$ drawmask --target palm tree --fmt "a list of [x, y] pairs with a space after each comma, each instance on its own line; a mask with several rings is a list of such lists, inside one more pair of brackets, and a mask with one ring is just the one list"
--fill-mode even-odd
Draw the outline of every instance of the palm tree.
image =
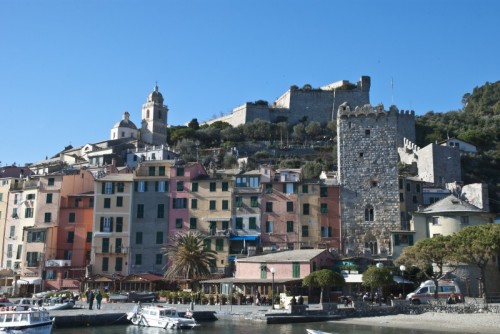
[[216, 252], [206, 248], [204, 242], [205, 238], [197, 232], [188, 232], [186, 233], [177, 233], [161, 251], [167, 256], [168, 262], [168, 268], [164, 274], [164, 278], [169, 279], [177, 279], [196, 280], [207, 276], [211, 273], [209, 268], [212, 261], [216, 259]]

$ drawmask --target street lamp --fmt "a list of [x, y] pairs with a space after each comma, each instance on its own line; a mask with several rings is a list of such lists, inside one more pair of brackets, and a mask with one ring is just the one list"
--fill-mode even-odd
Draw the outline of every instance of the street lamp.
[[404, 273], [406, 269], [405, 265], [400, 265], [400, 267], [399, 268], [402, 274], [402, 276], [403, 282], [402, 280], [403, 288], [403, 299], [406, 299], [405, 290], [405, 284]]
[[272, 275], [272, 296], [271, 296], [272, 298], [271, 303], [273, 311], [274, 309], [274, 279], [275, 269], [276, 268], [272, 267], [271, 266], [270, 271]]

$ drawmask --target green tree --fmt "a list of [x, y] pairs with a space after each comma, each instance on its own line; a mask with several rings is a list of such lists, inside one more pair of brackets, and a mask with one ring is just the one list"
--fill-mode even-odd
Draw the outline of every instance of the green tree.
[[210, 266], [212, 262], [216, 260], [216, 252], [206, 248], [204, 242], [205, 238], [197, 232], [191, 232], [184, 233], [179, 233], [172, 237], [165, 247], [161, 249], [163, 253], [167, 257], [168, 267], [163, 276], [167, 279], [178, 279], [180, 278], [195, 281], [210, 275]]
[[477, 267], [480, 271], [481, 275], [480, 279], [481, 287], [480, 295], [482, 295], [486, 303], [486, 268], [494, 256], [498, 256], [500, 249], [500, 225], [496, 224], [484, 224], [486, 225], [471, 226], [463, 229], [459, 232], [454, 234], [452, 240], [452, 244], [456, 252], [459, 256], [459, 260]]
[[314, 271], [303, 279], [303, 286], [312, 287], [318, 287], [321, 289], [320, 298], [320, 304], [323, 300], [324, 290], [331, 288], [335, 286], [343, 286], [345, 283], [344, 277], [340, 274], [329, 269], [323, 269], [318, 271]]
[[453, 249], [452, 240], [452, 236], [440, 236], [442, 235], [420, 240], [412, 246], [406, 247], [400, 257], [395, 261], [398, 265], [403, 264], [408, 268], [412, 267], [417, 267], [424, 273], [426, 277], [434, 282], [435, 286], [435, 298], [438, 299], [438, 292], [439, 280], [446, 274], [444, 271], [445, 267], [453, 268], [456, 258], [456, 253]]
[[302, 168], [303, 175], [304, 179], [311, 179], [318, 178], [321, 173], [324, 169], [324, 168], [323, 164], [317, 162], [307, 161]]
[[320, 135], [322, 131], [321, 129], [321, 125], [319, 122], [315, 121], [311, 121], [305, 128], [305, 131], [307, 135], [308, 135], [310, 140], [312, 140], [316, 139], [316, 137]]
[[365, 272], [363, 272], [362, 285], [367, 286], [373, 289], [383, 288], [394, 284], [393, 276], [392, 271], [393, 268], [387, 267], [383, 267], [379, 268], [373, 265], [369, 266]]
[[197, 118], [193, 118], [188, 124], [188, 127], [193, 129], [194, 130], [198, 130], [200, 128]]

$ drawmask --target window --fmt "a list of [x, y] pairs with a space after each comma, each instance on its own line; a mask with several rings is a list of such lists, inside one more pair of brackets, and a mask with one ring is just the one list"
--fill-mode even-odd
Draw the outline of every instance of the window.
[[262, 279], [266, 279], [267, 277], [267, 267], [265, 261], [263, 264], [262, 262], [260, 266], [261, 272], [261, 277]]
[[222, 200], [222, 210], [228, 210], [229, 208], [229, 201], [227, 200]]
[[183, 209], [187, 208], [187, 198], [174, 198], [172, 203], [173, 205], [173, 209]]
[[224, 240], [222, 239], [216, 239], [216, 251], [223, 251]]
[[12, 218], [18, 218], [17, 208], [13, 208], [12, 213]]
[[156, 181], [155, 184], [155, 191], [160, 192], [166, 192], [168, 188], [168, 184], [167, 181]]
[[[27, 194], [26, 199], [29, 200], [34, 200], [35, 198], [35, 194]], [[1, 198], [0, 196], [0, 200], [1, 202]]]
[[103, 257], [102, 262], [102, 271], [108, 271], [109, 267], [109, 258], [107, 257]]
[[205, 239], [204, 240], [204, 249], [207, 250], [211, 250], [211, 239], [207, 239], [209, 238]]
[[223, 230], [227, 230], [229, 227], [229, 222], [227, 221], [222, 221], [222, 228]]
[[184, 168], [182, 167], [178, 167], [176, 173], [177, 176], [184, 176]]
[[374, 221], [374, 210], [373, 206], [369, 205], [367, 205], [365, 209], [365, 221]]
[[365, 131], [365, 137], [370, 137], [370, 131], [371, 130], [367, 129]]
[[268, 233], [272, 233], [273, 231], [273, 222], [271, 221], [266, 221], [266, 227], [265, 232]]
[[288, 201], [287, 204], [287, 212], [293, 212], [294, 210], [294, 205], [293, 205], [294, 203], [292, 201]]
[[236, 180], [236, 187], [247, 187], [247, 178], [245, 177], [237, 177]]
[[31, 243], [32, 242], [45, 242], [45, 239], [46, 235], [45, 231], [28, 231], [27, 236], [27, 242]]
[[432, 217], [432, 224], [435, 225], [440, 225], [439, 218], [440, 217]]
[[211, 192], [215, 192], [216, 190], [216, 182], [210, 182], [209, 187], [209, 191]]
[[292, 265], [292, 277], [295, 278], [300, 278], [300, 264], [297, 262], [293, 262]]
[[143, 233], [141, 232], [136, 232], [135, 240], [136, 242], [134, 243], [138, 244], [142, 244], [143, 242]]
[[87, 232], [86, 239], [86, 243], [90, 243], [92, 242], [92, 238], [93, 234], [92, 232]]
[[273, 212], [273, 202], [266, 202], [266, 212]]
[[26, 254], [26, 258], [27, 266], [30, 267], [38, 267], [40, 259], [40, 253], [36, 252], [27, 252]]
[[371, 187], [374, 188], [378, 186], [378, 181], [371, 181]]
[[302, 185], [302, 193], [308, 193], [308, 185]]
[[136, 254], [135, 257], [135, 265], [142, 265], [142, 254]]
[[194, 192], [198, 192], [199, 184], [197, 182], [193, 182], [191, 185], [191, 191]]
[[134, 182], [135, 191], [138, 192], [147, 192], [147, 187], [148, 183], [145, 181], [138, 181]]
[[230, 189], [229, 188], [228, 182], [222, 182], [222, 191], [226, 192]]
[[111, 199], [109, 198], [104, 198], [104, 208], [110, 208], [111, 206]]
[[117, 217], [116, 220], [116, 232], [123, 232], [123, 217]]
[[404, 202], [404, 194], [403, 193], [399, 193], [400, 202]]
[[55, 179], [53, 178], [48, 178], [48, 186], [53, 186], [54, 184]]
[[104, 194], [112, 194], [114, 193], [114, 189], [113, 184], [112, 182], [105, 182], [104, 185]]
[[288, 221], [286, 222], [287, 226], [287, 233], [290, 233], [294, 231], [294, 222], [292, 221]]
[[243, 205], [243, 201], [242, 197], [238, 197], [240, 196], [236, 197], [235, 198], [235, 205], [237, 208], [241, 208]]
[[191, 217], [190, 220], [190, 229], [194, 230], [197, 229], [197, 218], [195, 217]]
[[256, 218], [257, 217], [249, 217], [249, 229], [255, 230], [257, 229]]
[[52, 203], [53, 198], [53, 194], [51, 193], [47, 193], [46, 196], [46, 203], [48, 204]]
[[399, 179], [399, 189], [403, 189], [403, 180], [401, 179]]
[[121, 253], [122, 251], [122, 239], [120, 238], [116, 238], [115, 241], [115, 253]]
[[284, 183], [283, 186], [283, 192], [289, 194], [296, 193], [296, 188], [294, 183]]
[[406, 185], [406, 191], [409, 192], [411, 191], [411, 185], [412, 184], [408, 183]]
[[159, 171], [158, 175], [161, 176], [165, 176], [165, 166], [159, 166]]
[[302, 235], [303, 237], [307, 237], [309, 236], [309, 232], [308, 227], [307, 225], [302, 225]]
[[412, 197], [413, 203], [418, 203], [418, 200], [416, 195], [413, 195]]
[[13, 252], [12, 253], [13, 246], [12, 244], [8, 244], [7, 251], [7, 256], [8, 258], [12, 258]]
[[122, 182], [117, 182], [117, 192], [122, 193], [124, 192], [124, 183]]
[[160, 252], [160, 254], [156, 254], [155, 257], [155, 264], [158, 265], [162, 265], [163, 256]]
[[265, 190], [266, 194], [270, 194], [274, 191], [273, 190], [272, 184], [269, 183], [265, 185]]
[[157, 231], [156, 234], [156, 244], [163, 244], [163, 232], [159, 231]]
[[123, 259], [121, 257], [117, 257], [116, 259], [115, 266], [115, 271], [121, 271], [123, 267]]
[[183, 191], [184, 189], [184, 182], [182, 181], [177, 181], [176, 186], [176, 190], [179, 191]]
[[138, 204], [137, 207], [137, 218], [141, 219], [144, 218], [144, 204]]
[[175, 225], [177, 229], [182, 229], [183, 225], [183, 221], [182, 218], [177, 218], [175, 221]]
[[100, 232], [110, 233], [113, 232], [113, 218], [111, 217], [101, 217], [100, 224]]
[[461, 224], [464, 225], [469, 225], [469, 216], [461, 216], [460, 219]]
[[322, 226], [321, 229], [321, 237], [325, 238], [328, 237], [332, 237], [332, 231], [331, 227]]
[[326, 187], [320, 187], [320, 197], [327, 197], [328, 195], [328, 188]]
[[151, 176], [155, 176], [156, 170], [157, 169], [153, 166], [149, 166], [148, 171], [148, 175]]
[[15, 231], [16, 227], [15, 225], [11, 225], [10, 228], [10, 232], [9, 237], [12, 238], [15, 236]]
[[157, 218], [161, 219], [164, 218], [164, 204], [158, 204], [157, 207]]
[[251, 200], [250, 206], [253, 207], [259, 207], [258, 197], [254, 196], [253, 197], [252, 195]]
[[74, 212], [70, 212], [69, 214], [68, 221], [70, 223], [74, 223], [75, 221], [75, 214]]
[[308, 203], [304, 203], [303, 206], [303, 215], [309, 215], [310, 213], [310, 204]]
[[259, 188], [260, 186], [260, 180], [258, 176], [252, 176], [254, 177], [249, 177], [249, 187], [254, 188]]
[[216, 201], [214, 200], [210, 200], [209, 205], [209, 210], [216, 210]]
[[116, 199], [116, 206], [119, 207], [123, 207], [123, 197], [121, 196], [117, 196]]
[[241, 217], [236, 217], [235, 224], [235, 228], [238, 229], [243, 229], [243, 218]]
[[22, 249], [22, 245], [18, 245], [16, 254], [16, 258], [17, 260], [21, 259]]
[[109, 238], [103, 238], [102, 241], [102, 253], [109, 253]]
[[25, 218], [32, 218], [33, 216], [33, 208], [26, 207], [25, 210]]
[[191, 209], [196, 209], [198, 208], [197, 203], [197, 199], [191, 199]]
[[50, 223], [51, 221], [51, 214], [50, 212], [46, 212], [44, 215], [44, 222], [46, 223]]
[[321, 203], [320, 206], [320, 212], [323, 213], [328, 213], [328, 210], [327, 203]]

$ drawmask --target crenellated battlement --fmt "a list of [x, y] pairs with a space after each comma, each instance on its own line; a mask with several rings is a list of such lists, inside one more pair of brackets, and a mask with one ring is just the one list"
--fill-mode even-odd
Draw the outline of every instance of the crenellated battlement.
[[366, 104], [360, 107], [357, 105], [353, 111], [350, 106], [345, 102], [340, 105], [338, 112], [338, 117], [353, 117], [373, 115], [378, 116], [384, 116], [388, 114], [388, 112], [384, 110], [384, 105], [380, 104], [374, 107], [370, 104]]
[[421, 149], [420, 148], [420, 147], [411, 141], [407, 138], [405, 137], [403, 140], [404, 149], [408, 152], [416, 152]]

